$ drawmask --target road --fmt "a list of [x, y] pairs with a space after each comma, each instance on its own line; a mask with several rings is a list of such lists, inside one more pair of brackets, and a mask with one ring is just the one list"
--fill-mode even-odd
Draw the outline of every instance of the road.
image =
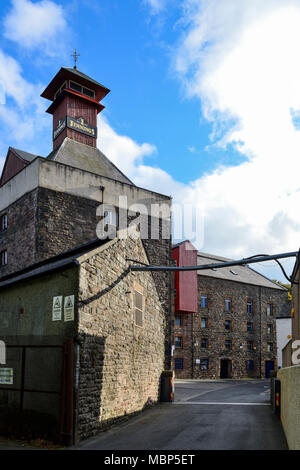
[[85, 450], [97, 449], [110, 450], [258, 450], [286, 450], [287, 446], [283, 431], [279, 420], [273, 413], [269, 404], [269, 381], [262, 380], [236, 381], [229, 380], [217, 381], [209, 381], [184, 380], [176, 382], [175, 397], [175, 402], [171, 404], [162, 403], [151, 409], [145, 411], [121, 425], [113, 427], [109, 430], [82, 442], [74, 448]]

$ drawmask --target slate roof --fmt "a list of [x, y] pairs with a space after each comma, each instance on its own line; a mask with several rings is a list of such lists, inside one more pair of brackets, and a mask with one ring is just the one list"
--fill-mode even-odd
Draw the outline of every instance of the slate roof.
[[[248, 284], [265, 287], [281, 290], [286, 290], [286, 289], [272, 281], [263, 275], [251, 268], [247, 265], [243, 266], [234, 266], [219, 268], [215, 270], [211, 269], [207, 269], [198, 271], [198, 275], [212, 277], [217, 279], [228, 280]], [[220, 263], [228, 261], [234, 261], [234, 260], [214, 255], [198, 252], [198, 265], [213, 264]]]
[[27, 162], [31, 162], [37, 158], [39, 156], [31, 153], [30, 153], [17, 149], [10, 147], [10, 149], [24, 160]]
[[53, 272], [65, 267], [77, 264], [78, 258], [111, 241], [110, 239], [96, 239], [54, 256], [43, 261], [39, 262], [15, 272], [1, 277], [0, 280], [0, 289], [13, 285], [21, 281], [34, 278], [47, 273]]
[[54, 151], [49, 154], [47, 158], [76, 168], [116, 180], [128, 184], [134, 185], [132, 181], [123, 174], [99, 149], [78, 142], [67, 137], [66, 137], [61, 145]]
[[96, 85], [106, 89], [107, 91], [111, 91], [106, 87], [105, 87], [101, 84], [95, 80], [85, 74], [81, 72], [77, 69], [72, 68], [62, 67], [62, 69], [72, 73], [73, 74], [78, 76], [79, 77], [89, 81], [90, 82], [95, 84]]

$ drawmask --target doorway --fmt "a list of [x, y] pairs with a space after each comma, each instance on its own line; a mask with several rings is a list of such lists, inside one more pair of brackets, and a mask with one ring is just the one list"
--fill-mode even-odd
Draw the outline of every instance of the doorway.
[[273, 369], [274, 371], [274, 361], [268, 360], [266, 361], [265, 362], [265, 378], [270, 378], [270, 373]]
[[231, 378], [231, 373], [232, 367], [231, 360], [225, 359], [221, 359], [220, 362], [220, 378]]

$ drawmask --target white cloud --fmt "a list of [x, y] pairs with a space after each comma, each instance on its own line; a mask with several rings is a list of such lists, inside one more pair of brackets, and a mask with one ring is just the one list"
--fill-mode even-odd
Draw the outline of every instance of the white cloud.
[[165, 8], [169, 0], [144, 0], [144, 3], [148, 5], [152, 14], [155, 15], [162, 12]]
[[62, 43], [61, 38], [65, 38], [68, 30], [63, 7], [50, 0], [44, 0], [34, 3], [29, 0], [12, 0], [12, 8], [4, 20], [4, 36], [9, 39], [16, 42], [22, 47], [28, 49], [41, 49], [50, 56], [56, 56], [63, 48], [59, 45]]
[[300, 65], [299, 56], [300, 30], [300, 0], [283, 1], [277, 0], [246, 0], [206, 1], [187, 0], [185, 4], [185, 31], [174, 54], [174, 67], [183, 83], [188, 96], [200, 98], [204, 117], [213, 124], [212, 145], [219, 145], [225, 149], [232, 145], [247, 158], [246, 162], [231, 168], [220, 168], [212, 174], [205, 175], [190, 184], [189, 194], [196, 201], [201, 199], [206, 216], [204, 249], [229, 256], [243, 256], [261, 251], [269, 252], [298, 250], [300, 242], [300, 218], [299, 214], [300, 194], [299, 174], [300, 168], [300, 134], [293, 124], [293, 117], [300, 110]]
[[[40, 94], [43, 88], [42, 84], [32, 84], [23, 77], [23, 72], [19, 63], [14, 58], [4, 53], [0, 48], [0, 80], [4, 93], [4, 100], [0, 104], [0, 151], [2, 156], [6, 153], [8, 145], [20, 145], [25, 151], [28, 144], [31, 148], [32, 144], [37, 148], [40, 140], [42, 131], [46, 129], [49, 120], [45, 113], [45, 106], [40, 98]], [[3, 164], [3, 157], [0, 161], [0, 172]]]

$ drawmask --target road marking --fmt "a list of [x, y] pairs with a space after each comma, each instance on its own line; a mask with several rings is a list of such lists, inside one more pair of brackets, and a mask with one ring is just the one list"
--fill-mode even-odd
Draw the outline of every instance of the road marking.
[[181, 405], [229, 405], [256, 406], [270, 406], [270, 404], [268, 403], [258, 403], [260, 402], [254, 403], [256, 402], [250, 403], [228, 402], [192, 402], [183, 401], [179, 402], [174, 402], [170, 404]]

